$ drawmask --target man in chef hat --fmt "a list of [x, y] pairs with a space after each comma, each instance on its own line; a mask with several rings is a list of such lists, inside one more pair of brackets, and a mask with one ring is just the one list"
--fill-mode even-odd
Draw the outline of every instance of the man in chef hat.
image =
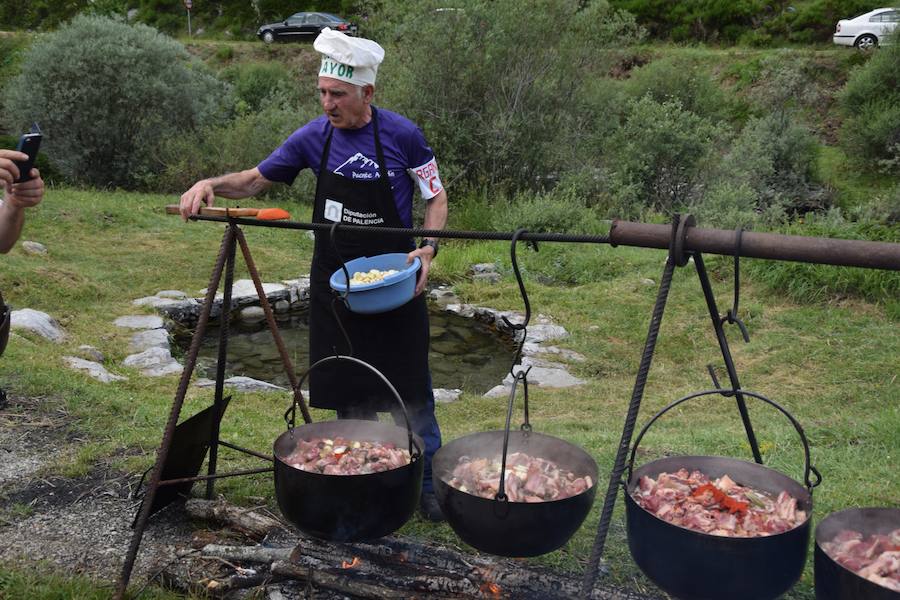
[[[255, 168], [197, 182], [180, 198], [183, 218], [198, 212], [201, 204], [212, 205], [216, 195], [228, 198], [243, 198], [264, 192], [275, 182], [291, 184], [302, 169], [311, 168], [317, 179], [312, 221], [317, 223], [400, 228], [412, 228], [412, 208], [416, 189], [425, 205], [423, 229], [442, 230], [447, 221], [448, 203], [435, 158], [420, 129], [407, 118], [373, 104], [377, 72], [385, 50], [373, 40], [353, 37], [325, 28], [314, 42], [313, 48], [322, 55], [317, 84], [323, 115], [296, 130], [285, 142]], [[411, 237], [337, 231], [334, 242], [339, 253], [335, 252], [328, 232], [317, 231], [311, 270], [310, 331], [310, 364], [335, 353], [350, 354], [351, 350], [341, 332], [342, 323], [350, 339], [353, 356], [372, 365], [388, 379], [402, 397], [413, 429], [425, 441], [425, 469], [421, 507], [424, 517], [435, 522], [443, 518], [432, 488], [431, 458], [442, 442], [434, 411], [434, 402], [429, 365], [429, 326], [424, 293], [431, 264], [438, 252], [437, 239], [424, 238], [417, 248]], [[329, 279], [344, 261], [391, 252], [406, 252], [410, 263], [417, 256], [421, 262], [414, 298], [396, 310], [374, 315], [355, 314], [337, 302], [334, 317]], [[391, 411], [397, 423], [405, 427], [395, 396], [379, 377], [349, 361], [331, 361], [310, 372], [310, 405], [336, 410], [339, 418], [376, 419], [378, 412]]]

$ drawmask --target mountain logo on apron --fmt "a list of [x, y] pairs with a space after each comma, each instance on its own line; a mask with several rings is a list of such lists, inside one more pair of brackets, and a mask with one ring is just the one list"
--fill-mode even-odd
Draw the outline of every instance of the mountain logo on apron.
[[377, 162], [368, 158], [361, 153], [357, 152], [334, 170], [334, 173], [354, 180], [374, 180], [380, 178], [379, 166]]

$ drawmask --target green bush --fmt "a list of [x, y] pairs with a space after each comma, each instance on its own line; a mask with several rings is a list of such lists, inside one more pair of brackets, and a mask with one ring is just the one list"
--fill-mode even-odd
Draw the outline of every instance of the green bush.
[[204, 71], [198, 63], [192, 61], [182, 45], [145, 26], [131, 26], [104, 17], [80, 16], [56, 32], [44, 36], [29, 49], [23, 61], [21, 74], [12, 81], [6, 91], [5, 114], [9, 128], [16, 132], [33, 121], [39, 122], [45, 135], [43, 148], [63, 175], [71, 181], [93, 185], [132, 187], [159, 168], [157, 153], [161, 141], [168, 137], [185, 134], [225, 116], [222, 107], [228, 96], [226, 86]]
[[11, 78], [18, 73], [19, 66], [24, 50], [27, 46], [29, 40], [27, 36], [21, 35], [12, 35], [10, 36], [0, 36], [0, 89], [6, 88], [7, 80]]
[[720, 130], [707, 119], [685, 110], [677, 99], [659, 103], [649, 95], [629, 102], [627, 116], [622, 126], [609, 139], [609, 151], [604, 158], [609, 174], [609, 183], [613, 193], [656, 211], [668, 214], [689, 202], [693, 197], [707, 164], [706, 160], [721, 134]]
[[838, 96], [839, 105], [844, 118], [840, 134], [841, 143], [847, 155], [856, 161], [859, 166], [867, 168], [881, 168], [884, 172], [900, 174], [900, 44], [880, 47], [864, 66], [853, 73]]
[[64, 3], [57, 0], [30, 0], [26, 2], [9, 1], [0, 3], [0, 28], [5, 29], [49, 29], [72, 18], [90, 5], [90, 0], [68, 0]]
[[[296, 129], [319, 114], [319, 109], [312, 96], [306, 104], [299, 107], [291, 100], [277, 94], [268, 98], [259, 111], [242, 114], [228, 122], [209, 126], [187, 134], [170, 136], [160, 146], [158, 160], [162, 168], [145, 182], [147, 186], [160, 191], [182, 193], [200, 179], [254, 167], [274, 150]], [[308, 178], [299, 178], [293, 187], [274, 186], [271, 193], [305, 198], [311, 201], [314, 189], [309, 185]]]
[[721, 40], [734, 41], [744, 32], [757, 26], [768, 16], [780, 8], [781, 0], [681, 0], [675, 3], [668, 0], [611, 0], [614, 7], [627, 10], [636, 16], [638, 22], [649, 29], [653, 36], [667, 38], [677, 41], [712, 41]]
[[717, 122], [725, 117], [727, 101], [721, 87], [715, 82], [707, 72], [702, 70], [696, 61], [675, 56], [666, 56], [631, 71], [631, 76], [623, 84], [624, 92], [633, 99], [648, 95], [659, 103], [677, 99], [684, 110]]
[[368, 22], [373, 36], [389, 48], [379, 74], [382, 101], [420, 124], [433, 146], [447, 178], [466, 181], [475, 186], [502, 183], [516, 188], [540, 186], [550, 173], [546, 156], [554, 152], [561, 130], [577, 136], [569, 127], [572, 114], [567, 103], [587, 78], [595, 77], [606, 58], [599, 50], [621, 44], [622, 37], [631, 40], [641, 37], [631, 21], [601, 1], [586, 3], [570, 0], [472, 0], [459, 10], [446, 10], [446, 2], [410, 0], [388, 4]]
[[223, 70], [220, 76], [232, 85], [234, 95], [238, 105], [238, 112], [258, 111], [269, 98], [276, 94], [295, 94], [298, 87], [295, 77], [287, 67], [277, 62], [252, 62], [235, 65]]
[[522, 227], [533, 232], [563, 232], [573, 234], [598, 234], [608, 229], [605, 223], [598, 217], [597, 213], [587, 206], [583, 198], [564, 187], [558, 187], [550, 192], [533, 192], [529, 191], [517, 193], [510, 199], [497, 205], [492, 213], [490, 228], [496, 231], [512, 231]]

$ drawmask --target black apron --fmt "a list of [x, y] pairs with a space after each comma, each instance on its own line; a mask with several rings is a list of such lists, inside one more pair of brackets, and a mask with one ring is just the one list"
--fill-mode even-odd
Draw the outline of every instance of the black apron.
[[[425, 296], [421, 294], [404, 305], [389, 312], [370, 315], [352, 313], [339, 301], [335, 303], [338, 315], [351, 340], [354, 357], [371, 364], [394, 385], [409, 410], [413, 413], [425, 406], [427, 391], [429, 327]], [[371, 227], [403, 227], [394, 201], [379, 135], [377, 110], [372, 106], [372, 122], [380, 178], [373, 180], [355, 180], [335, 174], [326, 168], [334, 129], [330, 125], [322, 155], [314, 206], [313, 223], [333, 223], [337, 214], [335, 202], [341, 204], [340, 217], [344, 223], [355, 224], [349, 219], [362, 213]], [[396, 400], [381, 380], [366, 369], [349, 363], [333, 362], [316, 368], [310, 375], [310, 404], [316, 408], [388, 411], [397, 408]], [[330, 276], [341, 267], [341, 261], [332, 248], [329, 231], [317, 231], [311, 271], [310, 327], [310, 364], [334, 353], [346, 354], [350, 351], [332, 311], [332, 301], [335, 295], [329, 284]], [[398, 236], [356, 235], [338, 229], [335, 235], [341, 257], [346, 260], [392, 252], [411, 252], [415, 247], [412, 239]], [[326, 205], [331, 218], [325, 219]]]

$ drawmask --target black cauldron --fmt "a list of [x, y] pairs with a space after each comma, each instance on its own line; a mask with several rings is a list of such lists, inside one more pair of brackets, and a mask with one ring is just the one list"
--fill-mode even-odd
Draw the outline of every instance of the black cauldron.
[[887, 534], [900, 527], [900, 508], [852, 508], [830, 514], [817, 525], [815, 535], [814, 565], [815, 571], [815, 590], [817, 600], [900, 600], [900, 592], [893, 591], [868, 580], [838, 563], [822, 549], [822, 544], [830, 541], [842, 530], [846, 529], [858, 531], [865, 537], [875, 534]]
[[[510, 557], [529, 557], [545, 554], [563, 546], [580, 527], [592, 506], [595, 494], [598, 469], [592, 457], [579, 447], [558, 438], [532, 432], [527, 420], [527, 384], [525, 396], [526, 421], [521, 430], [510, 432], [511, 415], [516, 388], [515, 382], [510, 395], [505, 430], [476, 433], [453, 441], [440, 448], [434, 456], [432, 466], [436, 497], [449, 524], [461, 539], [478, 550], [495, 555]], [[504, 495], [505, 474], [502, 470], [500, 491], [494, 499], [482, 498], [454, 488], [447, 483], [461, 456], [492, 458], [499, 455], [505, 466], [507, 454], [520, 452], [554, 462], [562, 469], [570, 471], [580, 477], [589, 476], [594, 484], [580, 494], [560, 500], [534, 503], [510, 502]]]
[[[341, 420], [293, 426], [293, 413], [297, 402], [287, 411], [291, 414], [288, 431], [281, 434], [274, 443], [274, 477], [276, 496], [282, 514], [301, 531], [318, 538], [332, 541], [351, 542], [375, 539], [392, 533], [405, 524], [415, 511], [421, 491], [424, 463], [422, 456], [423, 440], [412, 433], [404, 404], [397, 391], [379, 371], [366, 362], [350, 357], [337, 355], [324, 358], [313, 364], [300, 380], [298, 387], [313, 369], [321, 364], [337, 360], [350, 361], [370, 370], [390, 388], [401, 408], [406, 422], [406, 428], [376, 421]], [[295, 448], [298, 440], [335, 437], [364, 441], [387, 442], [410, 449], [411, 462], [402, 467], [382, 472], [359, 475], [328, 475], [303, 471], [290, 466], [284, 460]]]
[[[759, 394], [741, 390], [741, 394], [763, 400], [778, 409], [791, 421], [801, 438], [805, 454], [805, 487], [782, 473], [758, 464], [732, 458], [708, 456], [675, 456], [652, 461], [632, 471], [638, 445], [649, 427], [661, 416], [679, 404], [696, 397], [713, 394], [731, 395], [733, 390], [709, 390], [684, 397], [672, 403], [655, 415], [639, 434], [632, 449], [626, 487], [626, 517], [629, 548], [633, 558], [644, 573], [665, 592], [684, 600], [770, 600], [778, 597], [792, 587], [802, 574], [807, 555], [812, 507], [812, 490], [822, 479], [810, 462], [808, 443], [799, 423], [783, 408]], [[659, 473], [676, 471], [682, 468], [701, 471], [713, 480], [726, 474], [738, 483], [775, 495], [785, 491], [797, 499], [797, 508], [807, 512], [807, 519], [795, 528], [778, 534], [755, 538], [733, 538], [703, 533], [669, 523], [642, 508], [632, 496], [642, 476], [656, 477]], [[810, 472], [816, 476], [816, 482], [810, 482]]]

